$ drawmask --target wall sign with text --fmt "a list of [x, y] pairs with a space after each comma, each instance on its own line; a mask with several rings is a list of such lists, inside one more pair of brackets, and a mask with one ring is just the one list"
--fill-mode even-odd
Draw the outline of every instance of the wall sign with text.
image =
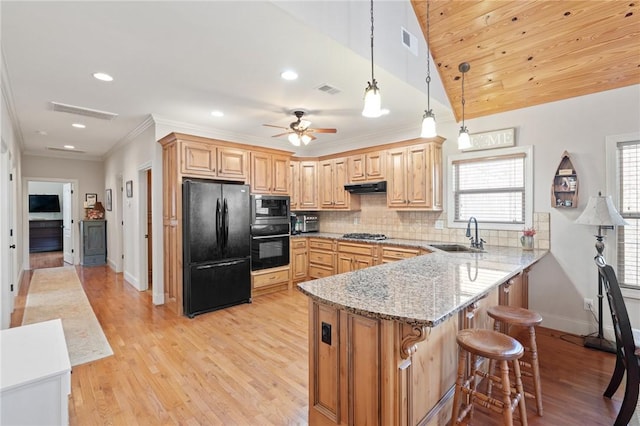
[[510, 147], [515, 145], [515, 128], [507, 128], [509, 129], [504, 129], [480, 133], [471, 134], [470, 137], [471, 143], [471, 147], [463, 151], [470, 151], [490, 149]]

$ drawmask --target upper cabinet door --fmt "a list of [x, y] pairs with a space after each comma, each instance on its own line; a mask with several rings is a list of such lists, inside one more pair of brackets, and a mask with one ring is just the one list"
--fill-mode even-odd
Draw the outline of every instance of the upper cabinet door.
[[289, 163], [291, 159], [287, 156], [272, 155], [272, 193], [280, 195], [290, 195], [290, 168]]
[[299, 195], [298, 202], [300, 210], [317, 210], [319, 207], [319, 201], [318, 190], [319, 186], [318, 175], [318, 163], [315, 161], [301, 161], [299, 168]]
[[181, 147], [181, 173], [185, 175], [211, 177], [215, 175], [216, 171], [216, 147], [210, 144], [190, 141], [183, 141]]
[[370, 181], [380, 181], [385, 179], [386, 159], [386, 154], [383, 150], [378, 152], [373, 152], [365, 154], [365, 163], [366, 179]]
[[247, 180], [247, 151], [239, 149], [226, 147], [217, 147], [217, 166], [218, 164], [217, 176], [221, 178], [245, 181]]

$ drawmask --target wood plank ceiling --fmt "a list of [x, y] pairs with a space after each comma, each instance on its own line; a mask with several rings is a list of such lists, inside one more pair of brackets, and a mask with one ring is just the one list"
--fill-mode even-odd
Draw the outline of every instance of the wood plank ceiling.
[[[461, 121], [461, 76], [457, 65], [466, 61], [472, 66], [465, 76], [465, 118], [473, 118], [622, 87], [640, 83], [640, 0], [576, 1], [539, 0], [535, 1], [508, 1], [430, 0], [430, 50], [457, 119]], [[422, 0], [410, 0], [426, 39], [427, 2]]]

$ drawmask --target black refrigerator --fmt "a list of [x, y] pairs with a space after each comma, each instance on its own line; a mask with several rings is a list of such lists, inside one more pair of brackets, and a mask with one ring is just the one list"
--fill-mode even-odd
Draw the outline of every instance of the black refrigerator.
[[192, 318], [199, 314], [251, 301], [250, 252], [250, 198], [248, 185], [224, 184], [204, 180], [184, 179], [183, 184], [183, 285], [184, 314]]

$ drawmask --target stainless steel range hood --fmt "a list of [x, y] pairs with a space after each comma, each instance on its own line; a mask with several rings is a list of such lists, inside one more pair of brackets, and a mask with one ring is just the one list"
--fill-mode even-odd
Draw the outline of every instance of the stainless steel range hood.
[[369, 182], [350, 184], [345, 184], [344, 186], [345, 190], [351, 193], [356, 194], [384, 193], [386, 193], [387, 181], [380, 181], [378, 182]]

